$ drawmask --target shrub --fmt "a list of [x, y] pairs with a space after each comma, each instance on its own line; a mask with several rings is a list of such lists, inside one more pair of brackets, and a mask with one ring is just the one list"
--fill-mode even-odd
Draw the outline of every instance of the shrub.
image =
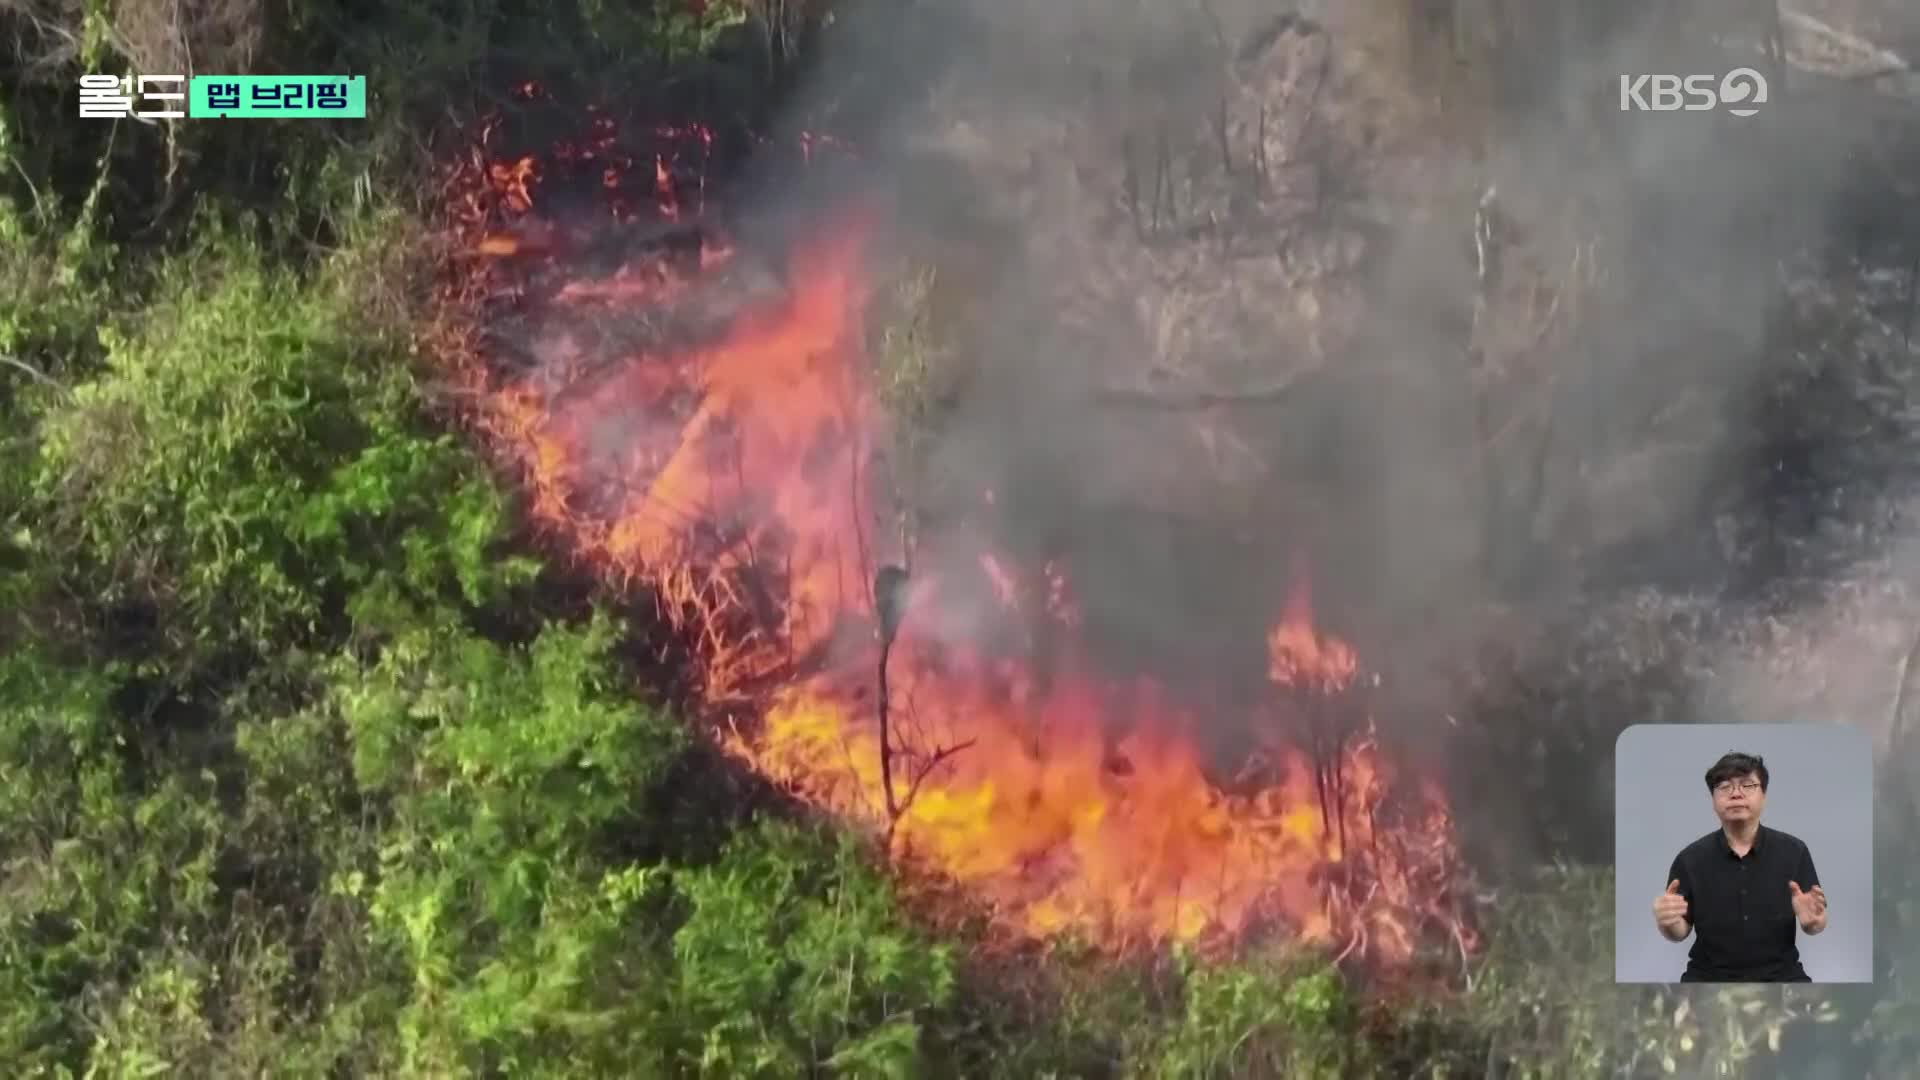
[[863, 860], [850, 838], [834, 838], [790, 825], [768, 825], [740, 836], [716, 865], [677, 875], [677, 886], [691, 913], [672, 939], [675, 972], [671, 995], [679, 1062], [707, 1076], [807, 1076], [825, 1070], [856, 1076], [912, 1077], [925, 1074], [923, 1030], [930, 1016], [948, 1005], [954, 996], [954, 961], [949, 947], [929, 943], [909, 927], [897, 909], [889, 883]]
[[537, 564], [496, 550], [506, 524], [505, 503], [475, 460], [448, 435], [430, 435], [419, 422], [406, 357], [383, 327], [369, 326], [358, 309], [366, 284], [336, 276], [345, 260], [309, 279], [271, 268], [230, 232], [217, 231], [190, 255], [169, 264], [163, 296], [137, 324], [103, 329], [105, 369], [45, 416], [33, 487], [45, 517], [35, 543], [70, 563], [69, 585], [111, 617], [151, 619], [153, 666], [179, 681], [216, 662], [278, 656], [335, 628], [356, 597], [484, 604], [533, 575]]

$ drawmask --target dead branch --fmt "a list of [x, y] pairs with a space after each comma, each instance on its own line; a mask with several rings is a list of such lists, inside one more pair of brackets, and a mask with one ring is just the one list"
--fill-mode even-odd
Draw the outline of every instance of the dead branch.
[[68, 68], [82, 53], [81, 28], [78, 24], [79, 9], [63, 5], [42, 5], [29, 0], [4, 0], [0, 5], [0, 12], [18, 17], [33, 34], [52, 43], [38, 53], [28, 53], [24, 49], [26, 35], [21, 33], [16, 41], [16, 56], [20, 57], [22, 74], [35, 81], [48, 81]]
[[71, 392], [69, 388], [28, 363], [8, 355], [0, 354], [0, 363], [4, 363], [21, 371], [39, 382], [56, 390], [64, 396], [68, 396]]
[[901, 814], [895, 794], [892, 773], [893, 750], [891, 744], [891, 727], [889, 713], [888, 665], [892, 643], [890, 638], [883, 637], [878, 664], [878, 722], [879, 752], [884, 802], [888, 820], [888, 841]]
[[879, 751], [885, 807], [889, 821], [888, 828], [889, 841], [902, 810], [896, 798], [892, 775], [893, 756], [888, 671], [891, 652], [904, 612], [906, 572], [898, 566], [883, 566], [876, 574], [872, 590], [873, 603], [879, 618], [880, 646], [877, 669]]
[[[976, 738], [933, 750], [917, 767], [909, 764], [908, 788], [904, 795], [897, 795], [894, 774], [895, 749], [888, 676], [889, 660], [905, 610], [905, 590], [907, 571], [898, 566], [888, 565], [881, 568], [873, 579], [872, 598], [880, 624], [880, 646], [877, 670], [878, 698], [879, 750], [883, 795], [887, 817], [885, 843], [890, 849], [899, 823], [912, 806], [922, 785], [941, 764], [976, 744]], [[903, 748], [897, 754], [911, 761], [911, 754]]]
[[977, 739], [970, 738], [958, 743], [936, 750], [913, 775], [908, 790], [901, 804], [902, 814], [911, 806], [919, 789], [927, 778], [944, 762], [977, 744]]

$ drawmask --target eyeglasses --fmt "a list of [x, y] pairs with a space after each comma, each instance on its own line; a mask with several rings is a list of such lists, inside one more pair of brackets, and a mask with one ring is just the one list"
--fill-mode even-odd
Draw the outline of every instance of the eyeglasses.
[[1746, 795], [1750, 795], [1760, 790], [1762, 786], [1758, 781], [1752, 780], [1739, 781], [1741, 782], [1727, 781], [1723, 782], [1714, 787], [1713, 791], [1715, 795], [1723, 796], [1730, 795], [1736, 790]]

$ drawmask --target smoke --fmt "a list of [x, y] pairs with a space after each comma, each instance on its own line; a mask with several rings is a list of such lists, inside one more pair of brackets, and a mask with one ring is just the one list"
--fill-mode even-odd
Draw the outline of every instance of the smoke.
[[[1458, 22], [1426, 21], [1411, 1], [1305, 6], [1285, 14], [1247, 0], [1154, 4], [1109, 0], [974, 0], [970, 3], [855, 6], [826, 32], [792, 122], [844, 124], [862, 145], [862, 181], [887, 201], [899, 256], [938, 268], [936, 317], [953, 371], [907, 487], [927, 525], [982, 518], [1016, 560], [1064, 564], [1080, 598], [1089, 646], [1113, 670], [1225, 695], [1260, 677], [1260, 636], [1305, 565], [1322, 625], [1357, 642], [1365, 665], [1386, 672], [1382, 717], [1404, 737], [1447, 750], [1447, 716], [1486, 706], [1500, 724], [1532, 721], [1450, 676], [1497, 645], [1551, 673], [1562, 693], [1608, 703], [1545, 707], [1567, 725], [1500, 767], [1606, 775], [1613, 732], [1635, 721], [1799, 715], [1810, 706], [1760, 669], [1749, 631], [1654, 614], [1722, 603], [1828, 625], [1826, 593], [1897, 539], [1864, 527], [1904, 479], [1864, 463], [1899, 451], [1854, 383], [1866, 349], [1910, 367], [1912, 351], [1891, 345], [1886, 298], [1870, 319], [1835, 315], [1874, 273], [1901, 279], [1914, 220], [1898, 153], [1916, 144], [1913, 104], [1795, 68], [1757, 115], [1620, 111], [1619, 76], [1768, 70], [1764, 25], [1729, 4], [1678, 23], [1663, 4], [1457, 3]], [[1601, 849], [1609, 794], [1597, 786], [1563, 800], [1587, 825], [1515, 837], [1510, 806], [1484, 799], [1511, 858]], [[1920, 17], [1894, 6], [1853, 5], [1881, 41], [1911, 41]], [[1820, 366], [1842, 385], [1832, 411], [1813, 415]], [[1665, 635], [1658, 660], [1598, 661]], [[1856, 674], [1863, 701], [1886, 694], [1884, 669]], [[1582, 620], [1620, 629], [1627, 642], [1567, 629]], [[1846, 638], [1817, 629], [1815, 652], [1847, 652]]]
[[[899, 256], [936, 266], [945, 292], [934, 306], [953, 372], [913, 471], [913, 498], [929, 524], [987, 516], [1015, 557], [1067, 565], [1101, 659], [1178, 685], [1232, 685], [1259, 664], [1258, 641], [1305, 558], [1322, 622], [1354, 639], [1420, 729], [1479, 702], [1434, 676], [1495, 644], [1550, 672], [1569, 701], [1507, 703], [1515, 726], [1537, 721], [1542, 734], [1503, 768], [1606, 777], [1613, 732], [1645, 720], [1831, 718], [1903, 746], [1900, 673], [1913, 664], [1913, 516], [1896, 512], [1913, 490], [1911, 424], [1902, 407], [1914, 363], [1915, 189], [1916, 108], [1864, 83], [1809, 73], [1807, 12], [1788, 19], [1804, 53], [1756, 117], [1620, 110], [1619, 76], [1767, 70], [1764, 23], [1708, 4], [1685, 26], [1654, 5], [1541, 1], [1504, 14], [1461, 0], [1459, 24], [1423, 20], [1411, 0], [1304, 6], [1283, 16], [1250, 0], [1150, 4], [1111, 0], [979, 0], [850, 9], [824, 37], [792, 122], [842, 122], [861, 143], [863, 183], [887, 201]], [[1894, 4], [1857, 3], [1849, 24], [1895, 50], [1920, 42], [1920, 12]], [[1501, 839], [1519, 860], [1605, 841], [1551, 830], [1519, 836], [1504, 809]], [[1561, 794], [1570, 812], [1610, 821], [1599, 788]], [[1913, 935], [1882, 933], [1882, 971], [1914, 955]], [[1883, 827], [1883, 853], [1903, 844], [1904, 820]]]
[[[1335, 561], [1302, 469], [1276, 473], [1276, 459], [1304, 455], [1361, 479], [1322, 410], [1289, 402], [1200, 409], [1157, 403], [1153, 394], [1235, 394], [1308, 365], [1333, 364], [1310, 321], [1311, 292], [1291, 290], [1281, 258], [1249, 260], [1221, 250], [1233, 186], [1218, 162], [1205, 162], [1205, 143], [1226, 136], [1248, 157], [1247, 135], [1217, 132], [1231, 57], [1251, 32], [1253, 13], [1179, 5], [979, 2], [886, 17], [850, 11], [845, 41], [826, 41], [817, 64], [820, 80], [795, 111], [797, 124], [853, 110], [870, 182], [890, 200], [904, 255], [937, 265], [947, 307], [936, 315], [961, 376], [915, 469], [914, 497], [931, 523], [972, 515], [988, 489], [999, 540], [1022, 562], [1059, 561], [1068, 568], [1093, 647], [1115, 668], [1205, 685], [1258, 669], [1261, 634], [1283, 605], [1294, 554]], [[1326, 36], [1298, 32], [1272, 51], [1297, 61], [1285, 74], [1302, 85], [1328, 54]], [[1303, 104], [1272, 122], [1298, 126], [1311, 111]], [[1303, 387], [1335, 410], [1346, 406], [1317, 386]], [[1212, 215], [1211, 235], [1195, 232]]]
[[[1764, 452], [1753, 404], [1793, 360], [1781, 343], [1789, 259], [1831, 245], [1837, 199], [1856, 196], [1882, 124], [1835, 89], [1795, 76], [1756, 117], [1618, 111], [1617, 75], [1765, 66], [1754, 29], [1725, 14], [1683, 28], [1655, 18], [1660, 5], [1533, 4], [1496, 26], [1490, 6], [1461, 3], [1460, 27], [1420, 24], [1414, 3], [1315, 4], [1283, 15], [1249, 0], [1173, 3], [977, 1], [956, 4], [852, 5], [824, 31], [790, 122], [838, 125], [862, 144], [862, 183], [887, 201], [901, 254], [939, 267], [955, 386], [923, 454], [915, 496], [933, 520], [959, 514], [989, 488], [1015, 550], [1068, 561], [1097, 636], [1113, 639], [1117, 656], [1189, 676], [1217, 642], [1278, 608], [1295, 554], [1307, 557], [1324, 619], [1356, 634], [1369, 657], [1421, 658], [1476, 646], [1475, 611], [1489, 604], [1554, 609], [1585, 574], [1618, 582], [1717, 587], [1730, 572], [1712, 525]], [[1475, 214], [1489, 188], [1505, 278], [1482, 290]], [[1297, 389], [1262, 400], [1257, 390], [1292, 378]], [[1176, 404], [1209, 393], [1225, 401], [1209, 409]], [[1133, 408], [1115, 404], [1114, 389], [1142, 391]]]

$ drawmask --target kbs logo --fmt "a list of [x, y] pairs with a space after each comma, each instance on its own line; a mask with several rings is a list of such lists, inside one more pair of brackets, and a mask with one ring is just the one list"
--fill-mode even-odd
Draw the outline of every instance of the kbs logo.
[[1735, 117], [1752, 117], [1768, 99], [1768, 85], [1764, 76], [1753, 68], [1738, 68], [1722, 76], [1700, 75], [1620, 75], [1620, 111], [1706, 111], [1721, 107]]

